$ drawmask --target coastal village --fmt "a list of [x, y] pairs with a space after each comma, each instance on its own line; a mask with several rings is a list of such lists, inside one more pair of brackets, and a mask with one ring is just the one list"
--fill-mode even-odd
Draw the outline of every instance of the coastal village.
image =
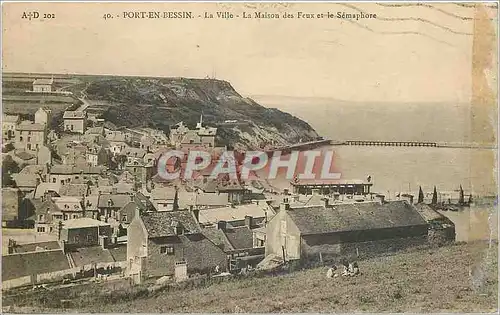
[[[291, 264], [297, 264], [304, 268], [347, 260], [353, 261], [410, 247], [429, 244], [440, 245], [455, 241], [454, 224], [435, 210], [439, 203], [436, 191], [430, 195], [401, 193], [394, 200], [372, 191], [373, 180], [369, 175], [364, 179], [320, 180], [292, 180], [287, 188], [279, 189], [262, 179], [243, 180], [239, 177], [223, 176], [213, 179], [208, 171], [200, 171], [190, 180], [166, 180], [157, 174], [159, 157], [169, 150], [206, 150], [214, 161], [229, 148], [219, 146], [216, 140], [218, 128], [205, 126], [202, 115], [193, 129], [181, 122], [171, 127], [169, 134], [150, 128], [127, 128], [114, 125], [97, 116], [89, 114], [84, 106], [63, 112], [61, 126], [50, 125], [55, 121], [51, 110], [41, 106], [36, 112], [33, 120], [23, 120], [20, 115], [4, 114], [2, 118], [3, 154], [2, 227], [34, 235], [35, 243], [8, 236], [6, 249], [2, 257], [2, 290], [86, 280], [113, 279], [128, 279], [132, 285], [147, 283], [160, 284], [185, 281], [202, 276], [214, 277], [276, 269]], [[33, 82], [33, 93], [52, 93], [53, 79], [38, 79]], [[464, 194], [460, 190], [457, 203], [465, 205]]]

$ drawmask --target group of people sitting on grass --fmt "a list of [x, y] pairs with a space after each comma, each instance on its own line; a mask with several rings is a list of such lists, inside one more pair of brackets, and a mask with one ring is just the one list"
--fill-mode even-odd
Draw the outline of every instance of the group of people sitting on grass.
[[[342, 270], [341, 275], [344, 276], [355, 276], [360, 274], [359, 266], [358, 266], [357, 262], [353, 262], [349, 263], [346, 259], [343, 259], [341, 263], [342, 267]], [[337, 270], [337, 265], [333, 265], [328, 269], [327, 274], [327, 278], [331, 278], [338, 277]]]

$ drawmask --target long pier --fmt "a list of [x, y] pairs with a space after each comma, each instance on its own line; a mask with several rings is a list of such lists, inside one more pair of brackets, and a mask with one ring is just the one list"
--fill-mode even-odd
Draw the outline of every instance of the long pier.
[[333, 144], [363, 146], [396, 146], [417, 147], [439, 147], [438, 143], [434, 142], [429, 142], [407, 141], [380, 141], [360, 140], [351, 140], [338, 143], [331, 143]]

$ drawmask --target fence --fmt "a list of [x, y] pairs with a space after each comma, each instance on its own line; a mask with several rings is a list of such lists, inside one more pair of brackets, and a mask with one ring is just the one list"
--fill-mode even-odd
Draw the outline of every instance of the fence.
[[99, 274], [109, 274], [121, 272], [122, 270], [126, 268], [127, 262], [125, 261], [120, 261], [118, 262], [102, 262], [94, 264], [89, 264], [82, 266], [46, 273], [35, 274], [30, 276], [25, 276], [13, 279], [2, 281], [2, 290], [7, 290], [23, 286], [47, 283], [57, 281], [61, 281], [64, 279], [76, 279], [89, 278]]

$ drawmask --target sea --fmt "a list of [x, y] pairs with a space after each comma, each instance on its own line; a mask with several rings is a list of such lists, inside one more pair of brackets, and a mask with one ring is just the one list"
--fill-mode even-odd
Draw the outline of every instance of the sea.
[[[487, 200], [457, 212], [442, 212], [456, 224], [457, 240], [462, 241], [498, 239], [498, 212], [497, 201], [498, 191], [496, 166], [498, 159], [497, 149], [483, 148], [402, 147], [382, 146], [352, 146], [342, 145], [323, 147], [322, 150], [333, 150], [334, 154], [333, 162], [343, 180], [355, 179], [364, 180], [370, 177], [373, 184], [372, 191], [386, 195], [386, 199], [396, 199], [398, 193], [411, 193], [417, 197], [420, 186], [426, 195], [431, 194], [435, 186], [439, 195], [456, 194], [461, 186], [466, 195], [472, 194], [478, 201], [487, 196]], [[390, 104], [382, 103], [359, 103], [323, 98], [301, 98], [281, 96], [250, 96], [263, 106], [276, 108], [289, 113], [309, 123], [325, 139], [340, 140], [420, 141], [425, 142], [469, 143], [471, 136], [469, 108], [467, 104], [427, 103]], [[277, 186], [281, 186], [285, 182], [276, 182]]]

